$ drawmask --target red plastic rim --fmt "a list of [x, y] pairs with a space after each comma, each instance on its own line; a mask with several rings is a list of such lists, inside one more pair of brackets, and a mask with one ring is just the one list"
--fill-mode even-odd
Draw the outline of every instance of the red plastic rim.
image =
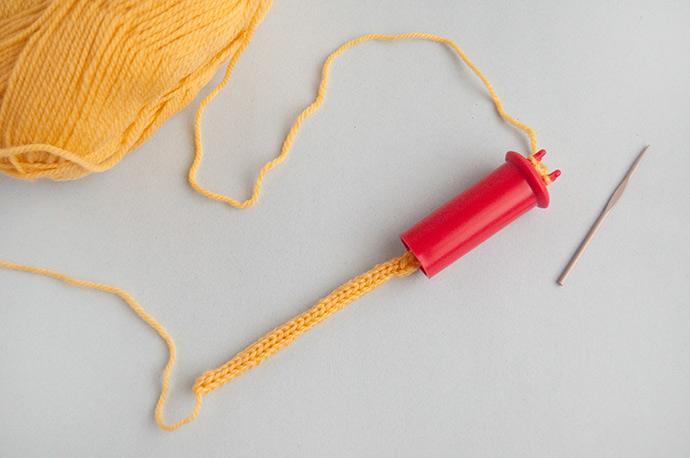
[[544, 208], [548, 207], [550, 201], [548, 191], [544, 179], [539, 175], [530, 161], [522, 155], [513, 151], [509, 151], [506, 155], [506, 161], [516, 166], [523, 176], [533, 191], [537, 199], [537, 204], [540, 208]]

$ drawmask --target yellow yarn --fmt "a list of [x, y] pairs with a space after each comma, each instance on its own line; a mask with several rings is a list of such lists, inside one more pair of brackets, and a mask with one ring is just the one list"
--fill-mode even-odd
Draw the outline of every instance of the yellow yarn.
[[254, 31], [270, 7], [272, 0], [30, 0], [2, 0], [0, 8], [0, 171], [17, 178], [67, 180], [110, 168], [154, 133], [165, 120], [188, 104], [223, 64], [230, 59], [232, 66], [248, 44]]
[[246, 208], [251, 206], [258, 200], [265, 175], [285, 159], [304, 120], [317, 110], [324, 102], [330, 67], [333, 60], [348, 49], [360, 43], [372, 40], [395, 41], [415, 38], [430, 40], [445, 44], [451, 47], [482, 81], [488, 90], [497, 110], [502, 118], [527, 134], [530, 139], [531, 154], [529, 158], [547, 184], [551, 183], [546, 166], [542, 163], [533, 159], [532, 155], [537, 152], [537, 143], [536, 134], [531, 127], [518, 121], [506, 113], [499, 98], [490, 82], [469, 59], [456, 43], [446, 38], [424, 33], [405, 33], [407, 34], [391, 35], [372, 34], [363, 36], [348, 42], [336, 50], [327, 58], [322, 70], [322, 79], [320, 83], [316, 99], [304, 109], [294, 122], [287, 136], [284, 141], [279, 155], [274, 159], [266, 163], [261, 170], [255, 183], [251, 197], [244, 201], [239, 201], [230, 197], [214, 192], [200, 185], [196, 179], [196, 174], [203, 155], [201, 124], [201, 119], [206, 106], [227, 83], [232, 71], [232, 64], [228, 67], [221, 83], [202, 102], [197, 112], [195, 127], [196, 154], [189, 172], [189, 181], [193, 188], [205, 196], [228, 204], [236, 208]]
[[[271, 0], [218, 1], [204, 0], [111, 0], [103, 3], [90, 0], [5, 0], [0, 6], [0, 171], [16, 178], [68, 180], [111, 167], [150, 136], [169, 117], [186, 105], [224, 62], [230, 60], [223, 80], [200, 105], [195, 123], [196, 155], [188, 175], [191, 185], [202, 194], [238, 208], [247, 208], [257, 201], [265, 174], [284, 160], [303, 121], [323, 104], [331, 62], [349, 47], [370, 40], [391, 41], [414, 38], [433, 40], [450, 46], [485, 84], [501, 116], [530, 137], [532, 155], [537, 151], [536, 135], [533, 129], [509, 116], [488, 80], [453, 41], [430, 34], [367, 35], [346, 43], [327, 58], [316, 99], [296, 119], [278, 156], [261, 168], [251, 198], [242, 202], [201, 187], [195, 177], [202, 158], [201, 117], [206, 106], [226, 84], [236, 62], [271, 4]], [[59, 272], [0, 260], [0, 267], [46, 275], [80, 287], [97, 289], [120, 296], [147, 324], [157, 331], [169, 347], [169, 359], [163, 373], [162, 389], [154, 414], [161, 429], [172, 431], [195, 419], [201, 407], [202, 397], [259, 364], [340, 309], [394, 277], [404, 277], [419, 269], [419, 263], [410, 252], [376, 267], [343, 285], [305, 312], [267, 334], [219, 368], [203, 373], [192, 387], [197, 402], [190, 416], [172, 425], [163, 422], [162, 409], [169, 389], [169, 377], [176, 358], [176, 346], [167, 331], [124, 290], [110, 285], [74, 279]], [[529, 156], [537, 171], [549, 183], [546, 166]]]

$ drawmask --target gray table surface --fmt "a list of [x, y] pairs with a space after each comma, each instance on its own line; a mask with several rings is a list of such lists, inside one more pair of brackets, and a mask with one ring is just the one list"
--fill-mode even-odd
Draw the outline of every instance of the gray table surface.
[[[550, 189], [552, 206], [533, 211], [430, 281], [420, 274], [393, 281], [334, 316], [262, 365], [206, 397], [198, 420], [172, 434], [159, 430], [152, 416], [168, 351], [160, 339], [117, 298], [21, 272], [0, 270], [0, 456], [342, 456], [681, 457], [690, 455], [690, 244], [689, 239], [690, 103], [690, 3], [684, 1], [476, 2], [395, 0], [334, 2], [285, 0], [276, 3], [239, 62], [230, 84], [209, 107], [203, 122], [206, 156], [198, 179], [213, 190], [245, 199], [260, 165], [275, 155], [294, 118], [313, 98], [325, 57], [345, 41], [367, 33], [430, 32], [454, 39], [489, 77], [511, 114], [534, 127], [551, 166], [564, 174]], [[193, 153], [191, 124], [201, 96], [113, 169], [72, 182], [25, 182], [0, 175], [0, 258], [47, 267], [84, 279], [114, 284], [132, 293], [173, 335], [180, 351], [165, 416], [170, 422], [186, 416], [194, 403], [190, 385], [202, 371], [216, 367], [269, 330], [302, 311], [348, 279], [404, 251], [396, 235], [498, 165], [507, 150], [528, 151], [525, 137], [500, 120], [480, 83], [446, 47], [430, 42], [366, 43], [336, 60], [325, 106], [303, 126], [287, 162], [268, 176], [260, 202], [241, 212], [200, 196], [185, 181]], [[637, 154], [650, 143], [650, 154], [564, 288], [554, 282]]]

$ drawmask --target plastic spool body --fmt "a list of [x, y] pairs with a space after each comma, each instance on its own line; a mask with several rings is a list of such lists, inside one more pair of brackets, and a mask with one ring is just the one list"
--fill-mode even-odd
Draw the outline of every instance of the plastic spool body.
[[524, 156], [512, 151], [506, 154], [506, 162], [484, 178], [454, 198], [400, 235], [402, 242], [417, 258], [421, 264], [421, 270], [430, 278], [483, 242], [523, 214], [536, 206], [546, 208], [549, 204], [549, 196], [544, 179], [536, 171], [532, 165]]

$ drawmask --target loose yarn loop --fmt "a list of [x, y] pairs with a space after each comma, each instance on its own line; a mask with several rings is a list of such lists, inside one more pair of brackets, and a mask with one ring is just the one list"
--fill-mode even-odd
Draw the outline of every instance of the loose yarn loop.
[[164, 121], [187, 105], [225, 62], [230, 61], [232, 66], [247, 46], [256, 28], [271, 6], [273, 0], [102, 0], [3, 0], [0, 5], [0, 172], [14, 177], [31, 180], [42, 178], [69, 180], [110, 168], [152, 135]]
[[304, 120], [316, 111], [324, 103], [329, 76], [330, 67], [334, 59], [353, 46], [370, 40], [393, 41], [403, 40], [416, 38], [434, 41], [450, 46], [470, 69], [479, 77], [489, 92], [498, 112], [503, 119], [529, 136], [531, 154], [528, 158], [548, 186], [551, 182], [548, 169], [542, 162], [535, 160], [532, 156], [537, 153], [537, 140], [535, 131], [528, 125], [518, 121], [506, 112], [500, 99], [488, 79], [470, 60], [457, 44], [447, 38], [425, 33], [407, 33], [394, 35], [369, 34], [350, 41], [340, 47], [327, 58], [322, 69], [322, 77], [315, 100], [301, 112], [294, 122], [284, 141], [280, 152], [278, 156], [264, 165], [258, 175], [250, 198], [242, 201], [212, 191], [200, 185], [196, 177], [203, 155], [201, 119], [206, 106], [227, 83], [232, 72], [234, 61], [229, 65], [221, 82], [202, 102], [197, 112], [195, 124], [195, 138], [196, 154], [188, 176], [189, 181], [192, 187], [204, 196], [230, 205], [236, 208], [247, 208], [253, 205], [258, 200], [262, 187], [263, 179], [269, 171], [284, 161]]

